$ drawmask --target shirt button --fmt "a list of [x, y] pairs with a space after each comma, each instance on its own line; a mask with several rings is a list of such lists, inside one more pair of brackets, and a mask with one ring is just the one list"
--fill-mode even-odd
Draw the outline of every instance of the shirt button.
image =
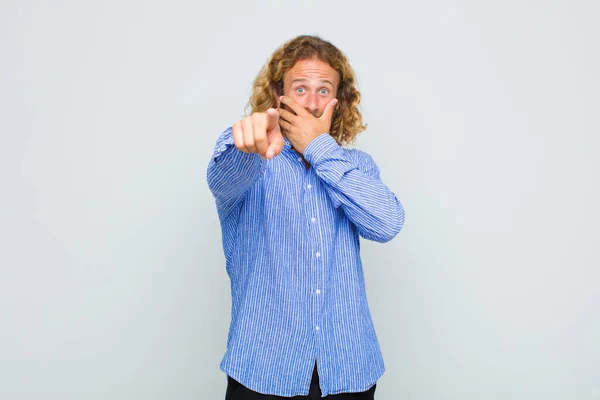
[[311, 223], [312, 221], [314, 223], [316, 220], [315, 216], [314, 218], [313, 216], [311, 219]]
[[321, 330], [320, 329], [319, 325], [318, 327], [317, 325], [315, 329], [317, 330], [315, 331], [317, 331]]
[[312, 187], [311, 183], [310, 185], [309, 183], [307, 186], [308, 189], [311, 189]]
[[317, 296], [318, 295], [322, 292], [318, 289], [316, 291]]
[[298, 161], [302, 161], [302, 157], [300, 157], [299, 156]]
[[315, 254], [318, 259], [321, 255], [320, 252], [318, 252]]

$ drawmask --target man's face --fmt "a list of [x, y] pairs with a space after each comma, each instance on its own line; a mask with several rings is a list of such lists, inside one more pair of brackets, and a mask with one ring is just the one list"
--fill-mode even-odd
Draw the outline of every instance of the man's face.
[[327, 103], [336, 96], [340, 80], [339, 73], [327, 63], [316, 58], [298, 60], [293, 67], [284, 74], [283, 81], [283, 94], [292, 99], [316, 117], [321, 116]]

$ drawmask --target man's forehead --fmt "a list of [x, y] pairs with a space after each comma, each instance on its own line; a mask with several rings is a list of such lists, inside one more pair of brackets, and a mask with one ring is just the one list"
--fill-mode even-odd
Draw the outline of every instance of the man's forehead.
[[339, 73], [328, 63], [319, 59], [314, 58], [312, 59], [306, 59], [297, 61], [292, 68], [287, 71], [284, 76], [293, 81], [302, 80], [315, 80], [328, 81], [333, 85], [335, 81], [339, 81]]

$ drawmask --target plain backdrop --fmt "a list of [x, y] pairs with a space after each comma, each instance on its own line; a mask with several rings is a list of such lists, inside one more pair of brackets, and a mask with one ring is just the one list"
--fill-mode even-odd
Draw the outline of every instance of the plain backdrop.
[[378, 400], [600, 399], [599, 144], [600, 3], [592, 0], [351, 2], [105, 1], [1, 1], [0, 12], [0, 400], [62, 399], [119, 400], [224, 399], [226, 379], [218, 366], [225, 349], [230, 312], [230, 296], [215, 205], [206, 183], [206, 168], [218, 135], [243, 115], [252, 80], [272, 52], [285, 41], [299, 34], [317, 34], [339, 46], [348, 56], [358, 76], [367, 128], [356, 145], [371, 154], [382, 170], [382, 178], [406, 206], [406, 224], [397, 238], [386, 244], [363, 242], [363, 257], [370, 305], [387, 369], [376, 390]]

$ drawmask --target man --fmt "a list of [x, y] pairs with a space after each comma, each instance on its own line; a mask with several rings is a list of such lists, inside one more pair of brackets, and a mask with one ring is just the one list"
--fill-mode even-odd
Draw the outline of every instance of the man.
[[380, 242], [390, 241], [400, 230], [404, 221], [404, 211], [398, 199], [380, 180], [378, 167], [367, 153], [340, 147], [354, 141], [357, 134], [365, 129], [359, 109], [360, 94], [356, 88], [354, 73], [342, 52], [330, 43], [314, 36], [298, 36], [276, 50], [255, 80], [249, 106], [251, 113], [221, 134], [208, 168], [208, 184], [215, 198], [221, 225], [227, 272], [231, 280], [232, 316], [226, 351], [220, 367], [228, 376], [226, 399], [279, 399], [292, 396], [296, 399], [331, 398], [373, 399], [376, 381], [383, 374], [384, 365], [368, 307], [359, 248], [359, 237]]

